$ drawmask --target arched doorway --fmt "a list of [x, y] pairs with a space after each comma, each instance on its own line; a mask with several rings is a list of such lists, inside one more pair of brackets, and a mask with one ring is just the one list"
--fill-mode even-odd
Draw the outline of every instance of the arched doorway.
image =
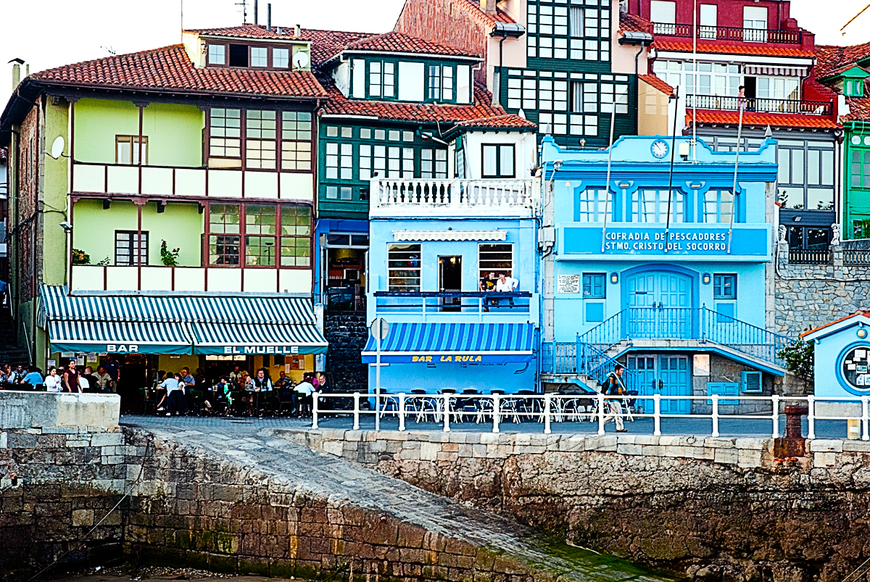
[[674, 339], [687, 339], [691, 337], [693, 317], [693, 278], [688, 274], [675, 270], [645, 270], [628, 275], [625, 280], [623, 304], [627, 312], [625, 322], [627, 335], [631, 338]]

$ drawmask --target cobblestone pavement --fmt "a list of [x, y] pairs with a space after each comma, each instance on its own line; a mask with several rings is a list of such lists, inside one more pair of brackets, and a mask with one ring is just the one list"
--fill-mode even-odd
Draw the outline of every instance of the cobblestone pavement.
[[[232, 432], [232, 427], [287, 428], [302, 429], [311, 427], [311, 420], [283, 417], [250, 418], [220, 417], [166, 417], [125, 415], [120, 418], [122, 423], [146, 424], [150, 426], [184, 427], [197, 429], [219, 427]], [[720, 419], [720, 437], [772, 437], [772, 421], [768, 418], [751, 419]], [[711, 436], [712, 420], [702, 418], [664, 418], [661, 424], [661, 434], [683, 436]], [[596, 434], [598, 429], [597, 422], [553, 422], [550, 427], [553, 434]], [[827, 439], [844, 439], [847, 435], [846, 421], [816, 421], [816, 437]], [[527, 421], [519, 423], [506, 422], [500, 424], [499, 431], [505, 433], [543, 433], [544, 425], [538, 422]], [[624, 423], [629, 434], [653, 435], [654, 431], [653, 418], [637, 418], [632, 422]], [[351, 416], [329, 416], [319, 419], [319, 427], [332, 429], [353, 428], [353, 422]], [[491, 423], [468, 423], [451, 423], [450, 430], [458, 432], [492, 432]], [[443, 429], [443, 424], [410, 422], [405, 426], [409, 430], [434, 431]], [[381, 422], [381, 430], [398, 430], [398, 420], [391, 416], [385, 416]], [[374, 430], [374, 420], [371, 415], [363, 415], [360, 421], [360, 430]], [[781, 434], [785, 428], [785, 416], [781, 415], [779, 424]], [[615, 428], [612, 422], [606, 425], [606, 432], [612, 433]], [[807, 435], [807, 424], [804, 418], [802, 434]]]
[[298, 489], [329, 498], [331, 503], [352, 505], [387, 514], [408, 523], [505, 554], [558, 574], [560, 578], [587, 581], [664, 580], [668, 577], [651, 574], [621, 560], [567, 546], [559, 540], [547, 538], [507, 519], [475, 510], [330, 455], [319, 453], [274, 436], [275, 428], [306, 427], [310, 421], [279, 418], [255, 419], [237, 419], [182, 417], [169, 418], [123, 416], [122, 424], [154, 432], [155, 436], [203, 449], [215, 456], [235, 462], [271, 477], [293, 483]]

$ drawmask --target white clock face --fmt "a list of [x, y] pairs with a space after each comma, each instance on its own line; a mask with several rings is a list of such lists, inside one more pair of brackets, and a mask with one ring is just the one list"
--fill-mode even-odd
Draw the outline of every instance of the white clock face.
[[653, 143], [651, 147], [651, 151], [654, 157], [658, 159], [662, 159], [667, 155], [669, 148], [667, 143], [660, 140]]

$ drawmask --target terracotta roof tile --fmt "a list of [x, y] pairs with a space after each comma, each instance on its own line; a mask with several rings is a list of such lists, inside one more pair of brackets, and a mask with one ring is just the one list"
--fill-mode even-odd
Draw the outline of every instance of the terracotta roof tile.
[[819, 45], [816, 48], [817, 63], [814, 70], [816, 78], [823, 79], [831, 77], [849, 68], [858, 61], [870, 57], [870, 42], [861, 44], [849, 46], [841, 46]]
[[467, 14], [492, 26], [495, 26], [497, 22], [514, 24], [516, 21], [502, 9], [497, 7], [495, 14], [486, 14], [480, 7], [480, 2], [473, 0], [457, 0], [455, 5], [464, 10]]
[[652, 22], [637, 15], [626, 13], [620, 13], [620, 32], [626, 32], [630, 31], [637, 32], [652, 33]]
[[[789, 127], [819, 129], [835, 129], [840, 126], [830, 118], [821, 116], [779, 114], [752, 112], [745, 112], [743, 118], [744, 126], [768, 127]], [[716, 112], [696, 111], [698, 124], [737, 125], [739, 121], [739, 112]], [[686, 126], [691, 125], [694, 116], [689, 112], [686, 116]]]
[[99, 87], [148, 90], [166, 90], [202, 94], [225, 93], [297, 98], [315, 98], [325, 96], [325, 92], [311, 72], [301, 71], [263, 71], [247, 69], [219, 68], [195, 68], [180, 44], [153, 50], [114, 56], [64, 66], [47, 70], [31, 75], [32, 79], [57, 84], [86, 85]]
[[320, 79], [329, 96], [321, 111], [321, 115], [341, 115], [373, 117], [385, 120], [411, 122], [465, 124], [471, 126], [476, 123], [488, 127], [523, 128], [534, 127], [535, 125], [515, 115], [509, 115], [500, 107], [490, 105], [491, 95], [486, 90], [479, 87], [475, 87], [475, 104], [467, 105], [456, 105], [425, 103], [394, 102], [348, 99], [337, 89], [331, 80]]
[[870, 97], [857, 98], [851, 97], [847, 97], [846, 102], [849, 108], [849, 114], [841, 116], [841, 121], [870, 121]]
[[375, 36], [375, 33], [350, 32], [312, 29], [302, 29], [301, 34], [303, 39], [307, 39], [312, 41], [311, 50], [312, 66], [318, 67], [324, 62], [339, 54], [349, 44]]
[[662, 92], [668, 95], [674, 95], [674, 88], [661, 79], [653, 75], [638, 75], [638, 79], [643, 81]]
[[[699, 53], [712, 53], [788, 57], [798, 57], [811, 58], [816, 56], [811, 52], [793, 48], [780, 47], [768, 44], [760, 44], [756, 46], [738, 45], [704, 44], [699, 42], [697, 48]], [[668, 42], [656, 40], [652, 46], [659, 51], [686, 52], [693, 52], [692, 43]]]
[[279, 27], [275, 27], [269, 32], [264, 25], [259, 25], [247, 24], [242, 26], [230, 27], [224, 27], [205, 29], [187, 29], [183, 32], [195, 33], [200, 35], [239, 38], [261, 39], [268, 40], [276, 39], [289, 40], [294, 40], [293, 27], [287, 28], [282, 28], [282, 34], [277, 33]]
[[439, 43], [398, 32], [390, 32], [383, 34], [371, 36], [349, 43], [344, 49], [352, 51], [395, 52], [434, 55], [439, 55], [469, 57], [478, 57], [475, 53], [444, 44]]

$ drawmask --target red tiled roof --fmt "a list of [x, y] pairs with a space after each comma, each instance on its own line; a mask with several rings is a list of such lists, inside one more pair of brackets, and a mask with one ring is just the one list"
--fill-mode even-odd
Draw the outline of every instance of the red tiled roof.
[[620, 13], [620, 31], [625, 33], [629, 31], [651, 33], [652, 31], [652, 22], [637, 15], [626, 13]]
[[[740, 54], [746, 55], [813, 58], [815, 53], [799, 49], [779, 47], [768, 44], [759, 44], [758, 46], [736, 45], [706, 44], [699, 42], [697, 48], [698, 52], [703, 53]], [[656, 40], [652, 46], [659, 51], [686, 52], [693, 52], [693, 43], [668, 42]]]
[[800, 339], [808, 335], [816, 332], [856, 316], [861, 316], [870, 317], [870, 311], [864, 311], [860, 310], [851, 314], [828, 323], [810, 330], [804, 332], [798, 335]]
[[326, 30], [304, 29], [301, 31], [302, 39], [312, 40], [311, 51], [312, 66], [318, 67], [324, 62], [339, 54], [348, 45], [361, 40], [376, 36], [376, 33], [370, 33], [335, 31]]
[[668, 95], [674, 95], [674, 88], [661, 79], [653, 75], [638, 75], [638, 79], [643, 81], [660, 91]]
[[844, 122], [853, 121], [870, 121], [870, 97], [855, 98], [853, 97], [847, 97], [846, 102], [849, 108], [849, 114], [841, 116], [840, 120]]
[[187, 32], [201, 35], [240, 38], [272, 40], [272, 39], [293, 40], [293, 27], [287, 28], [282, 28], [282, 33], [278, 34], [278, 27], [274, 27], [269, 32], [264, 25], [245, 24], [245, 25], [233, 27], [224, 27], [205, 29], [187, 29], [183, 32]]
[[236, 94], [299, 98], [312, 98], [323, 97], [326, 93], [310, 71], [262, 71], [247, 69], [217, 68], [195, 68], [180, 44], [148, 51], [108, 57], [50, 69], [31, 75], [32, 79], [57, 84], [86, 85], [98, 87], [149, 90], [166, 90], [202, 94]]
[[816, 78], [823, 79], [833, 76], [851, 67], [858, 61], [870, 57], [870, 42], [857, 45], [845, 46], [818, 45], [816, 49], [817, 63], [814, 70]]
[[500, 107], [490, 105], [492, 96], [486, 90], [479, 87], [475, 87], [475, 104], [467, 105], [454, 105], [427, 103], [390, 102], [382, 101], [347, 99], [330, 80], [321, 80], [329, 96], [321, 111], [321, 115], [342, 115], [374, 117], [379, 119], [397, 121], [459, 124], [464, 123], [471, 124], [479, 122], [484, 126], [492, 127], [521, 128], [534, 127], [535, 125], [515, 115], [509, 115]]
[[[744, 126], [761, 126], [806, 128], [813, 129], [834, 129], [840, 126], [828, 117], [821, 116], [777, 114], [754, 112], [745, 112], [743, 118]], [[739, 121], [739, 112], [716, 112], [700, 110], [696, 112], [698, 124], [731, 125], [737, 125]], [[686, 116], [686, 126], [691, 125], [694, 116], [689, 112]]]
[[344, 50], [354, 51], [390, 52], [470, 57], [478, 57], [475, 53], [444, 44], [439, 43], [397, 32], [390, 32], [383, 34], [371, 36], [349, 43]]
[[537, 127], [536, 124], [518, 115], [512, 114], [506, 114], [497, 116], [471, 119], [467, 119], [459, 122], [455, 125], [462, 127], [474, 127], [483, 128], [487, 127], [500, 128], [524, 128], [532, 129]]
[[456, 5], [465, 11], [469, 15], [494, 27], [498, 23], [506, 23], [513, 24], [517, 22], [503, 10], [497, 7], [495, 14], [487, 14], [481, 9], [479, 0], [456, 0]]

